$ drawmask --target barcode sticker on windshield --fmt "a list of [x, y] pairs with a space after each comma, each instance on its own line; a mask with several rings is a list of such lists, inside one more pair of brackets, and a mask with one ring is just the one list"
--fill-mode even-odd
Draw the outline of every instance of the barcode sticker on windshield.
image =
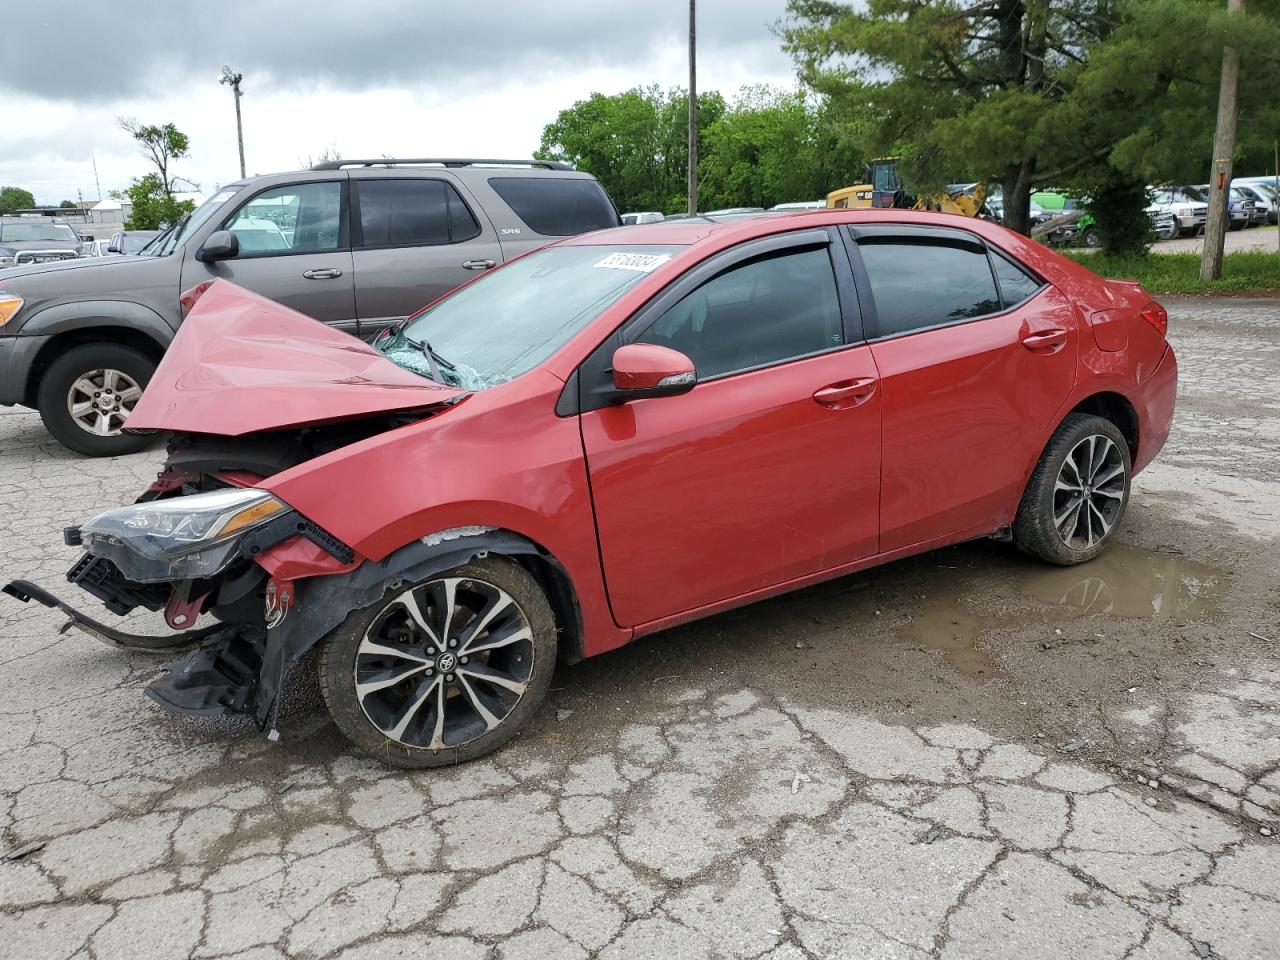
[[645, 254], [633, 253], [613, 253], [594, 265], [598, 268], [604, 268], [621, 269], [642, 272], [650, 272], [670, 259], [670, 255]]

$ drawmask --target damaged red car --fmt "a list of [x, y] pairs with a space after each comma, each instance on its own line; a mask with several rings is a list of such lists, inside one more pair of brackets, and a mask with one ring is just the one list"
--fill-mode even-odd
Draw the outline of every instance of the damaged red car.
[[64, 609], [74, 624], [114, 645], [155, 649], [194, 645], [146, 694], [173, 711], [247, 713], [274, 735], [284, 680], [312, 648], [325, 702], [341, 732], [386, 763], [413, 768], [456, 763], [491, 752], [526, 724], [544, 700], [557, 659], [575, 662], [676, 624], [935, 547], [980, 537], [1004, 538], [1050, 564], [1088, 562], [1115, 537], [1134, 477], [1164, 445], [1174, 409], [1177, 372], [1164, 309], [1136, 284], [1108, 280], [1000, 226], [934, 213], [826, 210], [720, 223], [691, 221], [609, 230], [568, 239], [515, 260], [454, 291], [368, 345], [221, 280], [186, 297], [189, 315], [126, 426], [171, 433], [164, 469], [142, 497], [64, 532], [86, 551], [67, 576], [117, 615], [143, 608], [162, 613], [173, 634], [138, 637], [96, 621], [26, 580], [7, 585], [9, 595]]

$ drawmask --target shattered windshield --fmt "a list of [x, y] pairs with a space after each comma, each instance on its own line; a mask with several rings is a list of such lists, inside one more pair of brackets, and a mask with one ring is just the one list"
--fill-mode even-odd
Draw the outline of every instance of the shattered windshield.
[[646, 245], [608, 246], [557, 246], [537, 251], [456, 292], [377, 341], [374, 345], [396, 364], [440, 383], [479, 391], [509, 381], [542, 362], [631, 287], [671, 257], [679, 247]]

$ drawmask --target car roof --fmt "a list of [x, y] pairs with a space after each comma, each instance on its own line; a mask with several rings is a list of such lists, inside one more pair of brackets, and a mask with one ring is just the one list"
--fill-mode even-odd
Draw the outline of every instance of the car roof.
[[752, 217], [721, 220], [698, 219], [678, 220], [605, 229], [563, 239], [555, 245], [680, 246], [699, 247], [708, 253], [759, 237], [788, 231], [842, 224], [897, 224], [966, 230], [979, 235], [1030, 263], [1044, 247], [1001, 226], [978, 218], [961, 217], [956, 214], [904, 209], [830, 208], [800, 211], [765, 212]]

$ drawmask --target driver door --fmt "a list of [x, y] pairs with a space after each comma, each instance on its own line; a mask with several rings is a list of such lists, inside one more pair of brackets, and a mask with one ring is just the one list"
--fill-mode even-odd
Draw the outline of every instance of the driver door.
[[[877, 550], [880, 455], [880, 401], [874, 362], [854, 323], [849, 334], [834, 271], [850, 269], [842, 247], [829, 245], [827, 231], [821, 229], [783, 240], [773, 237], [747, 245], [699, 269], [594, 354], [581, 369], [581, 424], [608, 595], [617, 623], [635, 627], [730, 600], [870, 556]], [[693, 359], [700, 382], [687, 394], [593, 407], [591, 384], [611, 375], [606, 366], [620, 342], [657, 343], [680, 351]]]

